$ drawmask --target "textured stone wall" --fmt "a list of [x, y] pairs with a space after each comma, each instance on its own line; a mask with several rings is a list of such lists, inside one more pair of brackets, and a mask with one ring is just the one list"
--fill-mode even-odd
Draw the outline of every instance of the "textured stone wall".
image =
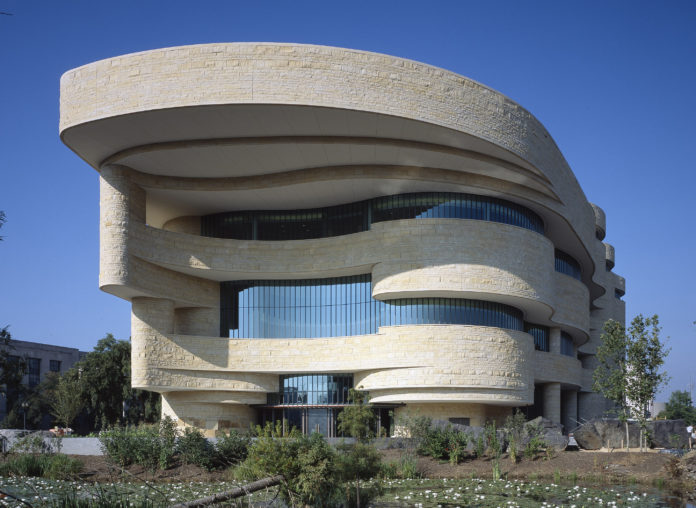
[[[607, 403], [591, 391], [591, 374], [606, 319], [625, 320], [625, 303], [613, 297], [615, 288], [625, 291], [624, 279], [604, 269], [607, 261], [614, 262], [613, 248], [597, 239], [606, 233], [606, 217], [601, 208], [588, 203], [575, 178], [547, 131], [531, 114], [505, 96], [467, 78], [431, 66], [384, 55], [320, 46], [243, 43], [168, 48], [108, 59], [67, 72], [61, 79], [61, 133], [80, 155], [101, 153], [89, 133], [108, 132], [113, 152], [90, 162], [101, 171], [100, 287], [132, 302], [133, 385], [163, 392], [163, 413], [212, 433], [216, 429], [247, 426], [255, 417], [249, 405], [265, 403], [267, 393], [277, 391], [280, 372], [352, 372], [356, 382], [372, 392], [374, 401], [406, 403], [399, 411], [422, 410], [434, 417], [470, 417], [473, 425], [509, 414], [509, 407], [531, 403], [535, 382], [544, 384], [546, 413], [557, 422], [561, 416], [560, 388], [578, 390], [577, 403], [582, 419], [598, 413]], [[450, 132], [429, 149], [441, 153], [460, 148], [461, 139], [473, 140], [492, 169], [484, 174], [453, 167], [288, 167], [273, 175], [201, 179], [193, 166], [188, 176], [164, 177], [103, 163], [122, 151], [159, 143], [213, 140], [225, 134], [206, 130], [207, 122], [176, 124], [185, 111], [211, 115], [228, 107], [252, 104], [286, 108], [286, 114], [306, 115], [308, 107], [369, 113], [374, 118], [396, 118]], [[249, 191], [260, 188], [291, 189], [317, 181], [349, 185], [352, 178], [390, 179], [394, 182], [417, 182], [440, 189], [443, 182], [527, 203], [545, 219], [548, 237], [500, 223], [453, 219], [407, 220], [375, 224], [370, 231], [334, 238], [281, 242], [238, 241], [199, 237], [200, 218], [186, 215], [168, 220], [160, 230], [146, 225], [147, 203], [183, 192]], [[310, 278], [371, 273], [375, 298], [439, 296], [495, 300], [519, 307], [529, 320], [552, 327], [551, 353], [535, 352], [529, 334], [491, 328], [453, 325], [384, 327], [376, 335], [306, 340], [232, 340], [219, 338], [219, 281], [249, 278]], [[584, 269], [583, 283], [553, 271], [554, 241], [568, 242]], [[560, 328], [573, 333], [583, 361], [560, 355]], [[389, 149], [430, 141], [403, 134]], [[162, 126], [147, 132], [126, 128], [146, 119]], [[236, 136], [257, 136], [262, 144], [264, 132], [240, 132]], [[325, 125], [302, 135], [322, 136]], [[376, 136], [371, 132], [350, 132], [350, 136]]]
[[[533, 311], [538, 320], [561, 324], [574, 328], [577, 336], [586, 338], [589, 330], [589, 293], [586, 286], [571, 277], [555, 272], [553, 245], [544, 236], [523, 228], [492, 222], [456, 219], [420, 219], [377, 223], [368, 231], [344, 236], [302, 241], [270, 242], [217, 239], [171, 232], [136, 224], [132, 224], [130, 237], [131, 253], [140, 259], [166, 268], [221, 280], [242, 279], [298, 277], [307, 278], [338, 276], [349, 274], [372, 273], [374, 297], [378, 299], [431, 296], [493, 299], [502, 296], [511, 304], [523, 310]], [[209, 305], [217, 297], [211, 294]]]

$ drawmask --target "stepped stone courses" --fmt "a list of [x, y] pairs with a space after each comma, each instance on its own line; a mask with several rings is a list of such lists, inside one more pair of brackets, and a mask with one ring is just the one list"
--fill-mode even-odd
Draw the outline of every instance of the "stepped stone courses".
[[[345, 49], [293, 44], [241, 43], [167, 48], [103, 60], [66, 72], [61, 80], [61, 137], [67, 145], [100, 172], [100, 288], [132, 303], [132, 385], [163, 393], [163, 413], [212, 434], [218, 429], [246, 427], [257, 420], [255, 405], [265, 404], [268, 393], [278, 392], [280, 373], [351, 373], [355, 384], [370, 391], [373, 402], [396, 405], [396, 416], [416, 411], [438, 419], [469, 418], [473, 426], [505, 418], [515, 407], [533, 404], [550, 419], [571, 429], [577, 420], [601, 415], [607, 401], [591, 391], [591, 376], [603, 323], [608, 319], [624, 320], [625, 303], [615, 297], [615, 289], [625, 292], [625, 280], [604, 267], [615, 264], [615, 249], [603, 240], [607, 230], [605, 212], [587, 201], [573, 174], [547, 131], [529, 112], [498, 92], [452, 72], [396, 57]], [[374, 299], [437, 297], [488, 300], [519, 308], [527, 321], [550, 327], [550, 352], [535, 351], [533, 337], [521, 331], [469, 325], [411, 325], [382, 327], [373, 335], [308, 339], [231, 339], [220, 337], [220, 281], [253, 279], [303, 279], [370, 274]], [[316, 208], [400, 193], [445, 191], [499, 197], [532, 210], [544, 220], [545, 235], [503, 223], [461, 219], [411, 219], [374, 223], [368, 231], [320, 239], [276, 241], [234, 240], [201, 236], [201, 216], [235, 210]], [[566, 251], [582, 268], [581, 281], [554, 270], [554, 249]], [[571, 335], [576, 358], [560, 354], [561, 330]], [[541, 388], [542, 400], [534, 401], [535, 385]]]

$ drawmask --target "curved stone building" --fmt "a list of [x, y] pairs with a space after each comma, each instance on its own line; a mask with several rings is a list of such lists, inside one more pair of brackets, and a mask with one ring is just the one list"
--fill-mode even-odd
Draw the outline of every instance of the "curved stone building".
[[103, 60], [67, 72], [61, 79], [60, 131], [63, 141], [101, 174], [100, 287], [132, 303], [132, 385], [162, 393], [164, 414], [207, 431], [283, 419], [305, 430], [335, 434], [335, 419], [353, 385], [369, 391], [385, 428], [390, 426], [390, 413], [414, 412], [461, 423], [478, 424], [505, 416], [518, 406], [569, 425], [604, 411], [605, 401], [591, 390], [591, 377], [603, 322], [610, 318], [624, 321], [624, 279], [613, 273], [614, 248], [603, 242], [606, 229], [604, 211], [589, 202], [549, 133], [528, 111], [501, 94], [463, 76], [417, 62], [362, 51], [297, 44], [238, 43], [167, 48]]

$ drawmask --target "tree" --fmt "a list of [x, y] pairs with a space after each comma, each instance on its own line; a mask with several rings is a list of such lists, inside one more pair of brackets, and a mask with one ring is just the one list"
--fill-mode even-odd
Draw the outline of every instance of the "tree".
[[686, 391], [681, 391], [677, 390], [672, 392], [668, 402], [666, 403], [665, 410], [660, 413], [660, 415], [668, 419], [684, 419], [688, 425], [696, 425], [696, 407], [694, 407], [690, 393]]
[[89, 353], [66, 373], [70, 378], [78, 381], [82, 398], [90, 429], [104, 429], [120, 422], [124, 424], [146, 421], [153, 422], [159, 420], [160, 406], [160, 396], [156, 393], [131, 388], [131, 342], [115, 339], [112, 334], [107, 334], [104, 338], [99, 340], [93, 351]]
[[22, 387], [21, 383], [26, 371], [27, 366], [23, 358], [17, 356], [12, 354], [13, 348], [11, 335], [7, 326], [0, 329], [0, 397], [5, 398], [6, 406], [9, 415], [13, 407], [19, 399]]
[[367, 393], [350, 388], [349, 397], [350, 405], [344, 408], [338, 416], [338, 431], [355, 438], [357, 442], [353, 444], [342, 444], [339, 448], [341, 454], [339, 462], [342, 475], [347, 481], [355, 481], [356, 505], [360, 508], [360, 481], [369, 479], [379, 471], [381, 461], [378, 451], [368, 442], [374, 435], [375, 416], [372, 406], [368, 403], [369, 397]]
[[284, 432], [280, 422], [274, 427], [269, 421], [264, 428], [256, 427], [257, 438], [249, 449], [247, 458], [239, 467], [235, 473], [242, 479], [251, 480], [283, 474], [285, 480], [281, 483], [280, 494], [287, 506], [341, 506], [338, 501], [340, 494], [340, 479], [336, 469], [336, 452], [320, 433], [313, 433], [308, 436], [300, 434], [295, 428], [288, 434]]
[[630, 416], [630, 408], [628, 404], [627, 391], [628, 368], [626, 355], [627, 347], [627, 339], [625, 327], [617, 321], [609, 320], [604, 324], [604, 332], [601, 337], [602, 343], [597, 352], [598, 365], [593, 374], [593, 389], [615, 404], [614, 410], [621, 422], [625, 424], [626, 432], [626, 447], [628, 448], [629, 433], [628, 428], [628, 420]]
[[658, 315], [646, 318], [639, 314], [633, 320], [628, 330], [628, 344], [627, 355], [629, 374], [627, 382], [628, 396], [633, 416], [638, 420], [640, 427], [640, 442], [641, 452], [647, 445], [647, 419], [649, 415], [648, 407], [655, 397], [659, 388], [667, 382], [669, 378], [665, 372], [661, 372], [661, 368], [669, 351], [660, 341], [660, 330]]
[[656, 315], [648, 318], [638, 315], [633, 320], [628, 330], [621, 324], [613, 320], [605, 323], [602, 344], [597, 351], [598, 366], [593, 375], [593, 388], [615, 404], [615, 411], [620, 421], [624, 423], [626, 431], [626, 447], [629, 448], [629, 438], [628, 419], [634, 417], [639, 420], [641, 427], [641, 450], [645, 436], [648, 403], [654, 398], [658, 390], [668, 379], [667, 375], [660, 370], [669, 351], [662, 345], [659, 335], [660, 331], [659, 320]]
[[351, 405], [345, 407], [337, 417], [338, 425], [338, 431], [343, 434], [353, 437], [360, 442], [369, 441], [374, 435], [373, 429], [375, 421], [375, 415], [371, 405], [368, 402], [368, 395], [364, 392], [351, 388], [349, 392], [348, 398]]
[[53, 393], [53, 397], [51, 403], [51, 413], [56, 419], [56, 421], [64, 427], [70, 427], [72, 423], [81, 411], [84, 405], [82, 400], [79, 380], [69, 375], [63, 375], [58, 378], [56, 387]]

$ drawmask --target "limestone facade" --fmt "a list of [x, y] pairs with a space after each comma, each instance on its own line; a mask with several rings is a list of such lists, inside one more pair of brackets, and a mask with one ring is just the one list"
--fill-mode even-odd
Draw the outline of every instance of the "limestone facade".
[[[576, 421], [601, 414], [607, 402], [591, 390], [591, 377], [603, 324], [607, 319], [625, 320], [625, 280], [614, 273], [615, 249], [603, 240], [607, 230], [605, 213], [588, 201], [548, 132], [529, 112], [501, 94], [469, 79], [425, 64], [361, 51], [292, 44], [240, 43], [168, 48], [99, 61], [67, 72], [61, 80], [61, 136], [66, 144], [100, 173], [100, 288], [132, 303], [132, 386], [163, 393], [163, 413], [212, 434], [218, 429], [243, 428], [258, 421], [258, 412], [280, 388], [281, 375], [350, 373], [355, 385], [369, 391], [375, 404], [443, 419], [469, 419], [472, 424], [505, 417], [516, 407], [531, 407], [571, 429]], [[318, 279], [370, 274], [373, 299], [386, 302], [407, 299], [464, 299], [505, 304], [518, 310], [526, 321], [549, 329], [548, 350], [535, 350], [535, 339], [524, 330], [458, 323], [381, 326], [376, 333], [323, 338], [227, 338], [221, 330], [221, 283], [231, 281]], [[268, 241], [202, 236], [202, 217], [233, 211], [314, 209], [392, 195], [437, 192], [459, 193], [512, 202], [541, 217], [543, 233], [508, 223], [466, 218], [412, 218], [375, 222], [361, 232], [317, 238]], [[574, 259], [580, 270], [576, 278], [556, 270], [558, 250]]]

